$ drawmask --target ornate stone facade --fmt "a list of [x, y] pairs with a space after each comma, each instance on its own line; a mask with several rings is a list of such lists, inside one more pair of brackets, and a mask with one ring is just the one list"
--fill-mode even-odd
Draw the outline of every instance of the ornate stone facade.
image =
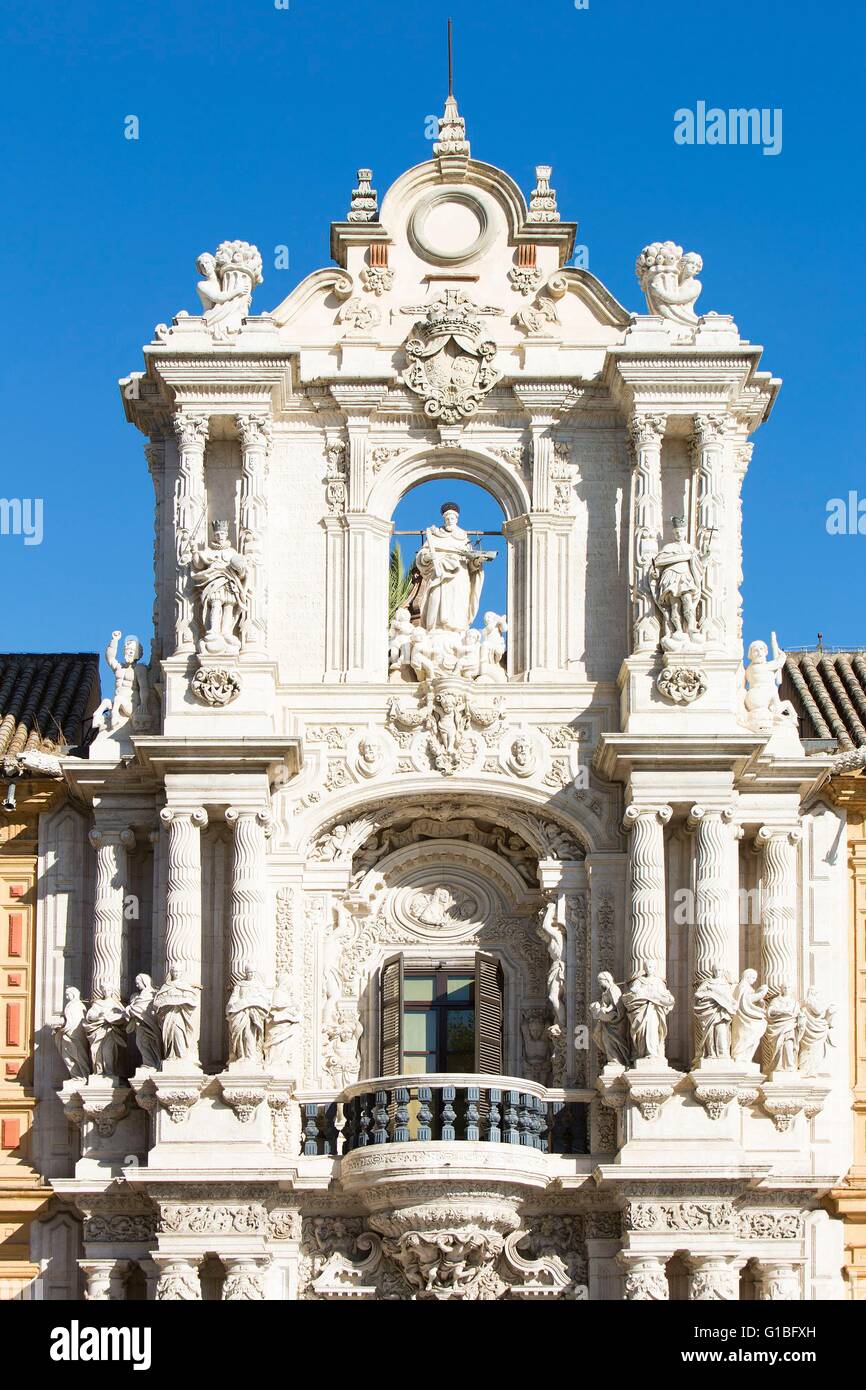
[[[36, 1015], [59, 1045], [41, 1050], [34, 1088], [44, 1120], [36, 1163], [57, 1194], [33, 1247], [34, 1261], [89, 1297], [173, 1300], [565, 1300], [840, 1296], [841, 1230], [820, 1204], [850, 1162], [845, 1033], [832, 1023], [845, 1004], [843, 816], [820, 792], [830, 755], [802, 745], [756, 654], [743, 674], [738, 497], [750, 435], [770, 414], [778, 386], [728, 317], [698, 311], [700, 259], [667, 241], [646, 246], [637, 265], [650, 313], [625, 308], [589, 273], [569, 265], [574, 238], [543, 165], [527, 201], [507, 174], [474, 160], [455, 98], [450, 95], [431, 156], [379, 196], [362, 168], [346, 219], [331, 228], [335, 267], [314, 272], [275, 307], [261, 303], [261, 257], [244, 241], [199, 259], [202, 314], [181, 313], [145, 347], [145, 366], [122, 383], [126, 416], [146, 437], [157, 487], [156, 650], [149, 668], [130, 643], [92, 755], [59, 759], [75, 802], [41, 825]], [[442, 486], [400, 601], [389, 608], [389, 548], [400, 498], [431, 478]], [[502, 509], [499, 562], [476, 517], [448, 500], [454, 478], [484, 487]], [[490, 566], [507, 567], [507, 613], [490, 611]], [[434, 1040], [421, 1006], [450, 1012]]]

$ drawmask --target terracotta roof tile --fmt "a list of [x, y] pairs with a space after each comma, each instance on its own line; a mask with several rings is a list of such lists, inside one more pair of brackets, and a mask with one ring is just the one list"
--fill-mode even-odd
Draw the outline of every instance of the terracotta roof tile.
[[48, 752], [75, 746], [83, 741], [100, 696], [98, 655], [94, 653], [0, 654], [0, 758], [11, 757], [26, 750]]
[[811, 651], [789, 652], [783, 672], [781, 696], [791, 700], [799, 716], [801, 738], [836, 739], [841, 750], [866, 746], [866, 651], [826, 651], [817, 649]]

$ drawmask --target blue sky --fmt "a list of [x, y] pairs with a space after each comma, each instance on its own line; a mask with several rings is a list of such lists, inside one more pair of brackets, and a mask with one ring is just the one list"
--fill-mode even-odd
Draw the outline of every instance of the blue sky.
[[[764, 366], [786, 380], [771, 423], [760, 430], [744, 495], [746, 639], [777, 629], [783, 644], [866, 644], [862, 598], [866, 536], [829, 536], [825, 524], [828, 499], [866, 490], [863, 462], [863, 50], [866, 21], [854, 2], [818, 8], [780, 3], [700, 5], [594, 0], [582, 11], [570, 0], [484, 4], [290, 0], [286, 11], [265, 0], [132, 6], [76, 0], [72, 5], [6, 7], [2, 26], [3, 222], [5, 246], [2, 496], [44, 499], [44, 542], [26, 547], [21, 536], [0, 536], [4, 650], [101, 649], [115, 625], [150, 637], [152, 497], [139, 435], [123, 419], [115, 380], [141, 365], [140, 345], [178, 309], [196, 310], [194, 257], [226, 237], [251, 239], [265, 254], [265, 281], [254, 302], [259, 312], [277, 304], [297, 280], [328, 260], [328, 223], [344, 215], [356, 168], [370, 163], [380, 195], [403, 169], [428, 156], [424, 121], [441, 110], [445, 91], [444, 27], [450, 12], [456, 28], [456, 89], [476, 157], [505, 167], [528, 191], [535, 162], [551, 162], [563, 217], [579, 220], [590, 268], [628, 308], [643, 308], [634, 274], [635, 254], [650, 240], [671, 238], [704, 256], [702, 309], [733, 313], [743, 335], [765, 346]], [[769, 158], [758, 147], [684, 146], [674, 143], [674, 111], [706, 104], [782, 108], [783, 151]], [[273, 270], [273, 247], [289, 246], [290, 269]], [[140, 139], [124, 139], [126, 116], [139, 117]]]

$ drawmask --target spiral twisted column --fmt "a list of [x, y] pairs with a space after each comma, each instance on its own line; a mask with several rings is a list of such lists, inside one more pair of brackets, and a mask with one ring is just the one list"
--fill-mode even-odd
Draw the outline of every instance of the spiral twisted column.
[[763, 867], [761, 887], [761, 953], [763, 982], [769, 986], [769, 997], [795, 992], [797, 983], [797, 954], [798, 846], [803, 834], [798, 828], [781, 828], [766, 826], [759, 830], [755, 843], [763, 852]]
[[672, 811], [670, 806], [640, 807], [632, 805], [625, 811], [624, 828], [631, 831], [629, 847], [630, 887], [630, 935], [628, 961], [628, 975], [647, 970], [663, 979], [666, 975], [667, 939], [665, 872], [664, 827], [670, 820]]
[[741, 830], [732, 824], [734, 812], [730, 807], [716, 812], [697, 805], [692, 808], [686, 826], [694, 833], [696, 841], [695, 865], [694, 958], [694, 980], [698, 984], [715, 975], [731, 976], [735, 970], [738, 941], [738, 926], [736, 880], [731, 859]]
[[93, 930], [92, 996], [94, 1000], [121, 1000], [123, 965], [124, 896], [128, 872], [127, 851], [135, 846], [135, 837], [130, 829], [115, 831], [92, 829], [87, 837], [96, 854], [96, 865]]
[[725, 437], [730, 426], [725, 417], [714, 415], [697, 415], [694, 420], [692, 451], [697, 487], [697, 526], [696, 545], [705, 560], [704, 588], [705, 592], [704, 630], [710, 645], [724, 645], [726, 630], [726, 598], [725, 547], [727, 543], [724, 480]]
[[639, 652], [655, 650], [659, 639], [659, 622], [647, 579], [649, 564], [658, 552], [662, 528], [661, 448], [667, 421], [666, 414], [635, 412], [630, 421], [628, 429], [634, 463], [632, 476], [631, 509], [630, 577], [632, 593], [632, 651]]
[[167, 806], [160, 811], [161, 822], [168, 832], [169, 844], [166, 891], [164, 959], [166, 975], [170, 971], [192, 984], [200, 984], [201, 968], [201, 860], [200, 831], [208, 825], [207, 813], [201, 808], [191, 811], [182, 811]]
[[268, 911], [268, 897], [266, 887], [266, 843], [272, 824], [270, 815], [264, 810], [251, 811], [229, 808], [226, 812], [226, 821], [234, 830], [234, 855], [231, 890], [230, 946], [229, 959], [229, 988], [234, 987], [246, 969], [251, 968], [266, 978], [272, 974], [273, 951], [271, 915]]

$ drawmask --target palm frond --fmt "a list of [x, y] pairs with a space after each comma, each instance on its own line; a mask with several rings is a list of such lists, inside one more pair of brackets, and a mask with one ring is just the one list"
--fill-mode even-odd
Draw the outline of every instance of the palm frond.
[[397, 609], [405, 605], [413, 584], [411, 567], [407, 570], [404, 565], [400, 544], [396, 543], [391, 553], [389, 563], [388, 590], [389, 612], [389, 623], [393, 620]]

